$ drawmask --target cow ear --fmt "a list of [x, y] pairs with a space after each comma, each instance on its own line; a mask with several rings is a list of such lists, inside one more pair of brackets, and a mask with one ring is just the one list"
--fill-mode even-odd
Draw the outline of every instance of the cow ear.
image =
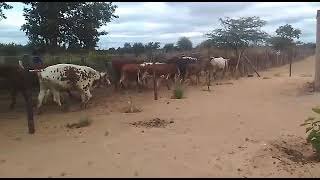
[[107, 74], [103, 72], [101, 73], [100, 74], [101, 77], [105, 77], [106, 75]]

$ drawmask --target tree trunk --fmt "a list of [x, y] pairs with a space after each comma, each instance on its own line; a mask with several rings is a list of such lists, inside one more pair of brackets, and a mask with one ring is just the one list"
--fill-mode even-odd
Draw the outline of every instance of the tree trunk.
[[314, 90], [316, 91], [320, 91], [320, 10], [317, 10], [317, 20], [316, 37], [316, 48], [315, 65], [315, 73], [314, 86]]

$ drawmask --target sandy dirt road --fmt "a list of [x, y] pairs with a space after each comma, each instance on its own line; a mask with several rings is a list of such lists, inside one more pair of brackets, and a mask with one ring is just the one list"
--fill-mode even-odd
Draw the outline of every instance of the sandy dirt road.
[[[22, 100], [18, 100], [17, 109], [11, 112], [6, 112], [8, 98], [2, 98], [0, 116], [0, 177], [320, 177], [320, 164], [313, 160], [311, 145], [306, 144], [305, 137], [305, 128], [299, 126], [308, 116], [312, 115], [311, 108], [320, 104], [320, 94], [307, 92], [306, 83], [311, 82], [314, 70], [314, 57], [310, 57], [293, 65], [293, 76], [288, 78], [288, 65], [261, 72], [262, 77], [243, 78], [238, 80], [229, 80], [234, 84], [214, 85], [211, 92], [203, 91], [204, 87], [188, 87], [186, 91], [186, 98], [179, 100], [170, 99], [171, 93], [164, 85], [160, 91], [160, 99], [154, 102], [152, 90], [143, 93], [129, 92], [137, 106], [142, 108], [143, 112], [127, 114], [121, 112], [128, 99], [126, 94], [116, 93], [109, 90], [100, 89], [94, 92], [90, 107], [84, 111], [79, 111], [77, 103], [69, 113], [61, 112], [55, 104], [45, 105], [43, 114], [36, 116], [36, 135], [27, 135], [26, 123]], [[129, 123], [148, 120], [158, 118], [175, 122], [169, 124], [164, 128], [146, 128], [133, 126]], [[69, 129], [64, 126], [68, 123], [77, 121], [85, 114], [93, 120], [90, 126], [77, 129]]]

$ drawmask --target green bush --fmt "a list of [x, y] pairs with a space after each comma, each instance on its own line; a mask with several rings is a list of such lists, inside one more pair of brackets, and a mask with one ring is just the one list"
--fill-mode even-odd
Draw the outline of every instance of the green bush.
[[181, 85], [177, 85], [177, 87], [176, 85], [173, 91], [173, 97], [176, 99], [182, 99], [184, 94], [184, 91]]
[[89, 66], [99, 71], [105, 71], [107, 69], [106, 64], [111, 58], [109, 54], [104, 53], [100, 53], [92, 51], [90, 52], [89, 52], [88, 56], [88, 60], [87, 62], [88, 66]]
[[[320, 157], [320, 122], [319, 117], [320, 116], [316, 117], [310, 117], [307, 119], [305, 121], [301, 126], [306, 126], [307, 140], [307, 142], [312, 144], [312, 146], [315, 150], [318, 156]], [[320, 113], [320, 108], [318, 107], [316, 108], [312, 108], [312, 111], [318, 114], [318, 116]]]

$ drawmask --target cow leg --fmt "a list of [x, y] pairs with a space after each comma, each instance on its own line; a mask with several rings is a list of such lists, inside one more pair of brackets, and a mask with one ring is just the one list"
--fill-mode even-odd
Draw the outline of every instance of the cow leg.
[[81, 108], [84, 108], [84, 110], [87, 106], [88, 101], [92, 98], [92, 96], [89, 90], [81, 92], [81, 99], [82, 101]]
[[198, 85], [199, 81], [199, 75], [197, 74], [195, 74], [196, 78], [195, 76], [196, 80], [196, 85]]
[[16, 96], [17, 92], [16, 88], [13, 88], [11, 92], [11, 103], [9, 108], [11, 109], [9, 110], [13, 110], [16, 103]]
[[52, 90], [53, 94], [54, 98], [53, 96], [54, 102], [56, 102], [61, 108], [62, 105], [60, 99], [60, 92], [57, 90]]
[[70, 98], [73, 98], [73, 96], [70, 90], [67, 90], [67, 92]]
[[43, 103], [43, 100], [45, 96], [46, 92], [46, 90], [41, 88], [40, 87], [40, 91], [38, 97], [38, 103], [37, 107], [38, 113], [39, 115], [41, 113], [41, 109], [40, 109]]
[[165, 79], [167, 88], [169, 89], [167, 90], [170, 90], [169, 81], [170, 74], [168, 74]]
[[156, 82], [156, 86], [159, 91], [159, 84], [161, 80], [161, 78], [158, 78]]
[[44, 105], [46, 103], [50, 94], [50, 89], [48, 89], [45, 94], [43, 101]]
[[142, 91], [142, 86], [139, 79], [136, 79], [137, 86], [138, 90], [138, 92], [142, 92], [141, 89]]
[[119, 81], [122, 88], [125, 88], [124, 84], [123, 83], [123, 82], [126, 78], [126, 73], [122, 72], [121, 75], [120, 81]]

